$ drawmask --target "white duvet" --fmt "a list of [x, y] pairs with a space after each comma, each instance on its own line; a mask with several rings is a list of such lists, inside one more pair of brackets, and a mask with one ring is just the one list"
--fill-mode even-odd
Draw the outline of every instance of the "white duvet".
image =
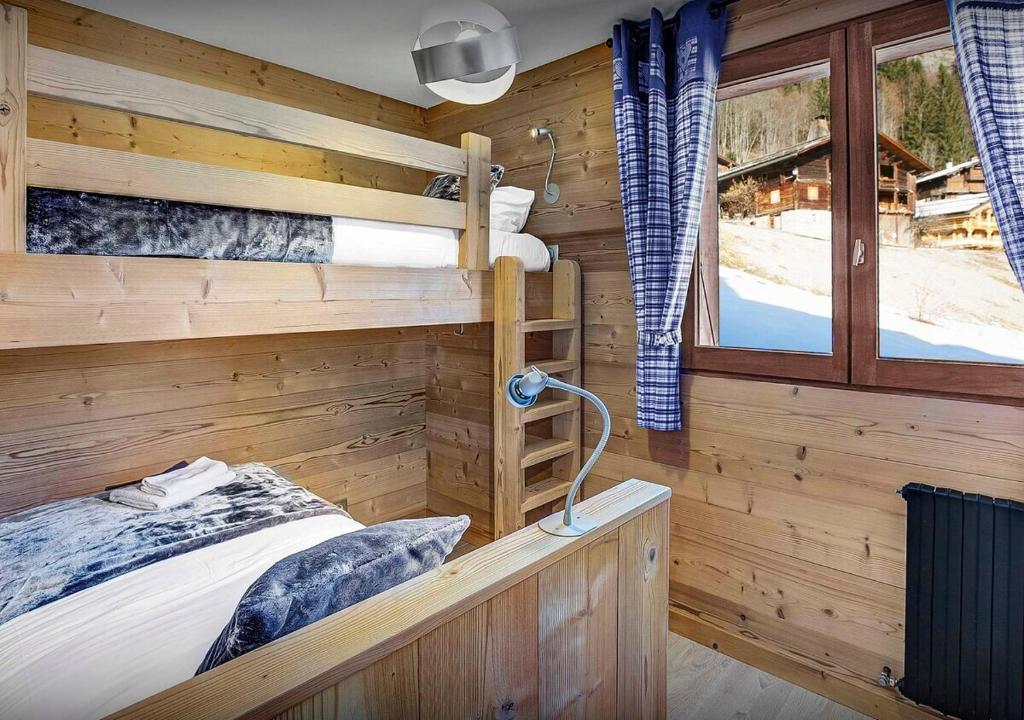
[[[339, 217], [333, 217], [334, 248], [331, 263], [354, 266], [431, 268], [458, 267], [459, 232], [451, 229]], [[491, 229], [489, 239], [491, 267], [499, 256], [516, 256], [522, 258], [526, 271], [547, 271], [550, 266], [550, 256], [544, 243], [534, 235]]]
[[70, 720], [100, 718], [192, 677], [249, 586], [276, 561], [336, 536], [365, 527], [356, 521], [341, 515], [325, 515], [294, 521], [229, 540], [150, 565], [31, 611], [0, 626], [0, 718], [7, 720]]

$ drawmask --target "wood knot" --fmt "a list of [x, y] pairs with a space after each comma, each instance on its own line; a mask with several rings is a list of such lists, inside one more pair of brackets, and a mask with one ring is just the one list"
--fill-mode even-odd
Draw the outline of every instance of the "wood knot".
[[657, 553], [656, 548], [650, 547], [648, 555], [648, 559], [650, 563], [654, 563], [656, 559]]
[[0, 101], [0, 116], [7, 117], [11, 115], [13, 111], [12, 106], [8, 102], [4, 101]]

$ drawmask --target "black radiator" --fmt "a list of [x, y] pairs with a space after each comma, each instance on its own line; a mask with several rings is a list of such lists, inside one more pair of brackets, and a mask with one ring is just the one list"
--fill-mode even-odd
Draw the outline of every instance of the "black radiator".
[[905, 675], [898, 685], [901, 692], [912, 700], [966, 720], [1024, 718], [1024, 504], [913, 483], [900, 490], [907, 503], [907, 550]]

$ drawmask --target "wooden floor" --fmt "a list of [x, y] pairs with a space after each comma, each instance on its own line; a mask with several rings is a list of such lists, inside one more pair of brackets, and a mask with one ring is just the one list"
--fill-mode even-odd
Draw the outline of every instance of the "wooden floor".
[[866, 720], [866, 716], [680, 636], [670, 633], [668, 648], [669, 680], [668, 719], [675, 720]]

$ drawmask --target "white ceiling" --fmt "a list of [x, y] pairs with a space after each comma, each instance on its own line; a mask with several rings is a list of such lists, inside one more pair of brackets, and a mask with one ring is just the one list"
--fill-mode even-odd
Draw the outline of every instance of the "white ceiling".
[[[73, 0], [77, 4], [183, 36], [426, 107], [439, 103], [441, 99], [418, 84], [409, 51], [419, 30], [420, 17], [433, 0]], [[641, 19], [648, 16], [651, 0], [491, 0], [518, 29], [523, 59], [519, 71], [536, 67], [599, 43], [609, 37], [612, 25], [622, 17]], [[665, 11], [682, 3], [659, 1], [653, 3]]]

